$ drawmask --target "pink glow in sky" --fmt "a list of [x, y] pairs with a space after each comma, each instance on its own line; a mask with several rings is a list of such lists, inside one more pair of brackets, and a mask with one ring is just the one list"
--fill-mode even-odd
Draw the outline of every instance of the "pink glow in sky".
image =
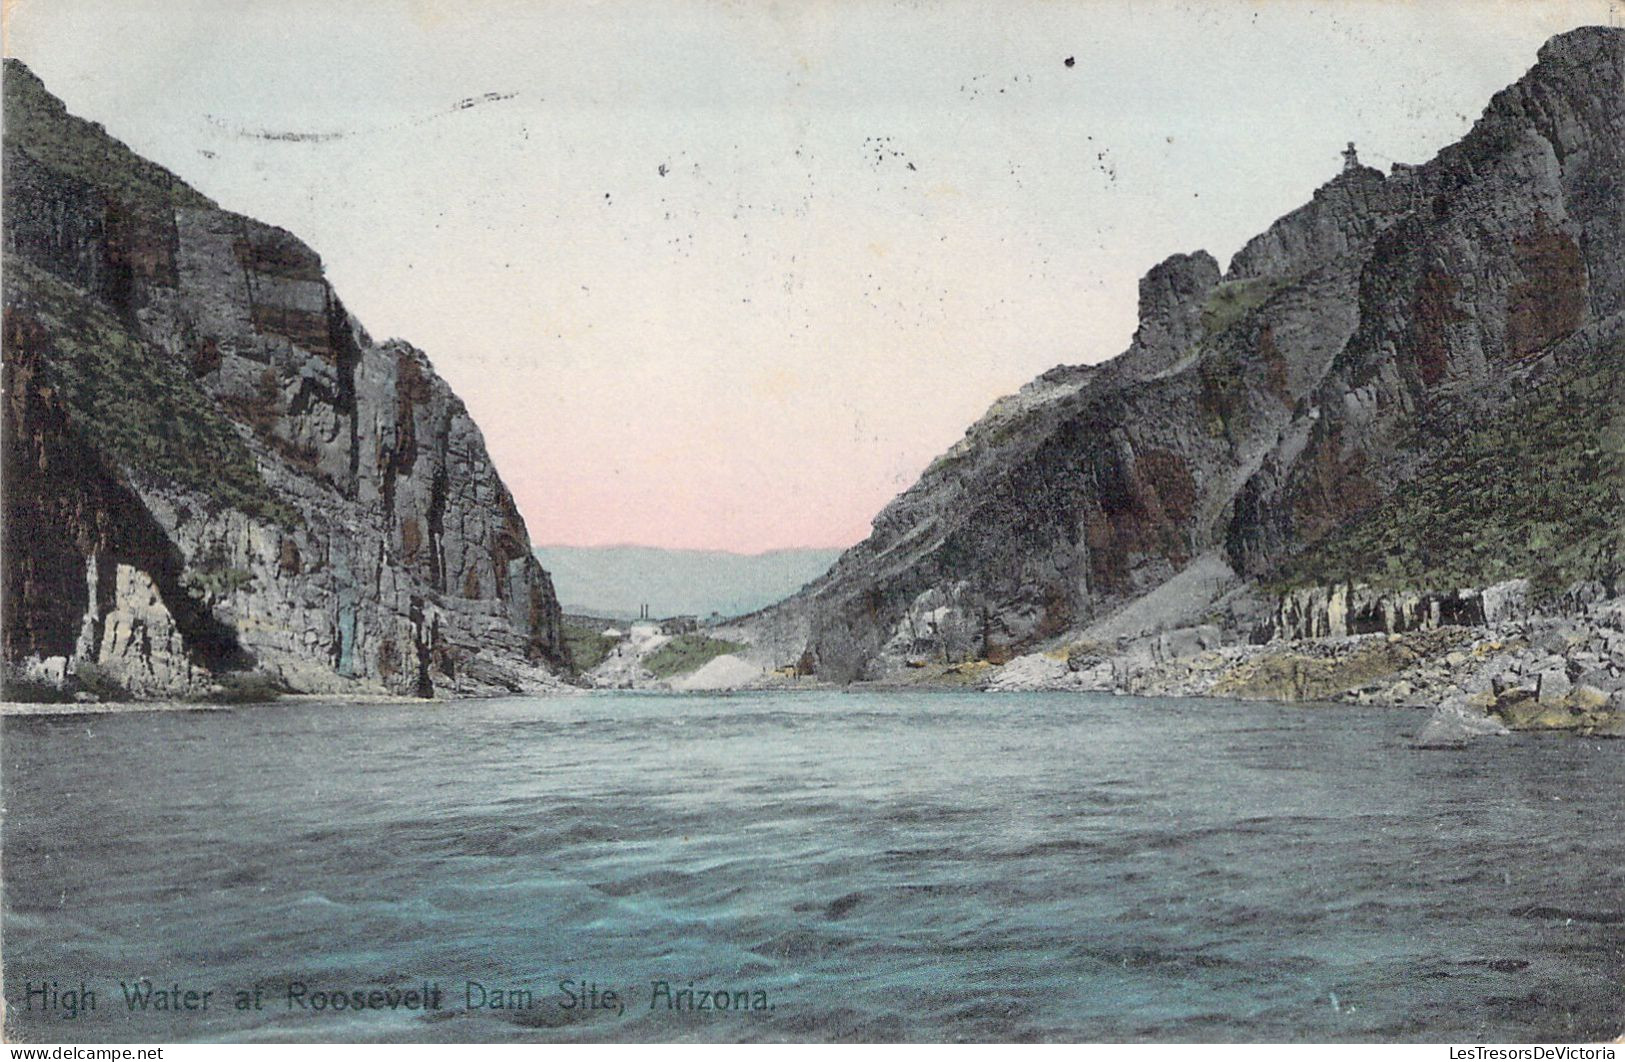
[[[23, 0], [9, 5], [8, 43], [67, 104], [231, 208], [292, 230], [321, 252], [338, 292], [375, 337], [400, 336], [423, 348], [470, 407], [539, 544], [626, 544], [740, 550], [849, 544], [865, 536], [870, 519], [998, 397], [1055, 364], [1099, 361], [1124, 349], [1133, 330], [1137, 276], [1169, 253], [1207, 248], [1222, 260], [1337, 171], [1348, 139], [1368, 163], [1419, 162], [1464, 133], [1493, 92], [1522, 74], [1552, 32], [1620, 17], [1618, 3], [1110, 3], [712, 3], [392, 2], [237, 4], [188, 0]], [[318, 140], [265, 139], [263, 131], [325, 132]]]

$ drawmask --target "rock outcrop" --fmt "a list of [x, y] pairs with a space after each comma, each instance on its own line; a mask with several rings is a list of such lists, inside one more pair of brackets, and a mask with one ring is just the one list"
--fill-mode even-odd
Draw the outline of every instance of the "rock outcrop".
[[1407, 590], [1386, 590], [1354, 584], [1309, 587], [1284, 593], [1270, 622], [1256, 632], [1256, 641], [1291, 640], [1373, 633], [1394, 633], [1433, 629], [1443, 626], [1490, 626], [1526, 615], [1528, 603], [1528, 580], [1517, 579], [1478, 590], [1467, 589], [1451, 592], [1422, 592]]
[[345, 310], [314, 251], [285, 231], [227, 211], [65, 109], [20, 62], [5, 60], [4, 657], [13, 695], [30, 683], [90, 685], [143, 697], [201, 695], [230, 676], [254, 672], [270, 685], [307, 692], [387, 692], [423, 696], [485, 693], [550, 685], [566, 660], [559, 608], [548, 576], [532, 556], [524, 522], [490, 460], [478, 428], [422, 352], [399, 340], [376, 344]]
[[1148, 634], [1143, 616], [1167, 614], [1172, 625], [1219, 624], [1227, 644], [1245, 643], [1261, 625], [1277, 638], [1337, 631], [1406, 631], [1484, 617], [1486, 588], [1525, 579], [1535, 600], [1584, 579], [1619, 588], [1625, 536], [1625, 30], [1591, 27], [1553, 38], [1525, 77], [1496, 96], [1468, 135], [1425, 164], [1381, 172], [1354, 162], [1237, 253], [1223, 274], [1206, 252], [1173, 256], [1141, 282], [1139, 328], [1123, 356], [1095, 367], [1058, 367], [995, 407], [874, 520], [872, 533], [804, 591], [747, 621], [759, 655], [780, 666], [808, 657], [827, 681], [887, 678], [927, 662], [1003, 661], [1065, 645], [1132, 613], [1121, 626]]
[[1432, 717], [1420, 725], [1417, 747], [1455, 747], [1477, 737], [1514, 731], [1566, 731], [1592, 737], [1625, 737], [1625, 598], [1565, 601], [1563, 613], [1499, 620], [1489, 624], [1428, 626], [1404, 632], [1375, 632], [1221, 644], [1213, 627], [1187, 628], [1105, 644], [1080, 643], [1021, 656], [998, 668], [983, 661], [953, 665], [925, 678], [929, 684], [969, 685], [991, 691], [1068, 690], [1137, 695], [1338, 703], [1433, 710]]

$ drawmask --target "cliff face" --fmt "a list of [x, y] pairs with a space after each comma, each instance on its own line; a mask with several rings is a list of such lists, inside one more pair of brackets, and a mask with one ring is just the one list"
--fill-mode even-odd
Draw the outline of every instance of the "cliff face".
[[332, 692], [380, 690], [424, 696], [516, 690], [553, 682], [552, 669], [565, 662], [559, 609], [549, 578], [531, 555], [524, 522], [488, 457], [478, 427], [421, 352], [402, 342], [373, 343], [326, 282], [318, 255], [287, 232], [226, 211], [63, 108], [21, 63], [5, 61], [4, 654], [10, 679], [61, 685], [66, 675], [94, 674], [99, 684], [143, 696], [198, 694], [232, 672], [257, 671], [294, 690]]
[[1063, 634], [1128, 635], [1180, 623], [1219, 622], [1236, 635], [1268, 621], [1276, 591], [1319, 582], [1368, 579], [1420, 592], [1486, 585], [1509, 578], [1618, 580], [1625, 506], [1620, 497], [1625, 299], [1625, 31], [1592, 27], [1552, 39], [1524, 79], [1496, 96], [1469, 136], [1421, 167], [1397, 166], [1388, 174], [1353, 164], [1237, 254], [1224, 273], [1206, 252], [1170, 257], [1141, 281], [1139, 329], [1125, 354], [1095, 368], [1056, 368], [995, 407], [874, 520], [872, 534], [805, 591], [750, 621], [759, 643], [782, 663], [809, 651], [821, 675], [838, 681], [879, 675], [913, 658], [1000, 660]]

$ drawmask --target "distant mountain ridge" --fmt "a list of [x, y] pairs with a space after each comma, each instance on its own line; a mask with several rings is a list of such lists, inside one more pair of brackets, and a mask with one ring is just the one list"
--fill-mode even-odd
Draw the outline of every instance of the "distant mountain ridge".
[[633, 619], [645, 603], [654, 617], [690, 614], [703, 617], [715, 612], [731, 617], [754, 611], [799, 590], [805, 584], [823, 573], [842, 551], [838, 549], [786, 549], [751, 555], [709, 550], [678, 550], [638, 546], [585, 547], [539, 546], [532, 551], [550, 573], [566, 613]]

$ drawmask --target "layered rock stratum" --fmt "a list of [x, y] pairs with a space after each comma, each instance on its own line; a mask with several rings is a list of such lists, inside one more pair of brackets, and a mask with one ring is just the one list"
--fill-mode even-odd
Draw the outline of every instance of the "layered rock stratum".
[[468, 412], [420, 351], [400, 340], [376, 343], [345, 309], [312, 249], [281, 229], [232, 213], [66, 109], [23, 64], [7, 59], [4, 74], [4, 658], [10, 695], [77, 689], [85, 696], [183, 697], [252, 686], [310, 692], [447, 696], [549, 687], [568, 660], [550, 578], [531, 554], [526, 527]]
[[[1565, 605], [1594, 618], [1562, 667], [1618, 678], [1625, 661], [1616, 633], [1625, 528], [1625, 30], [1592, 26], [1552, 38], [1525, 77], [1496, 95], [1468, 134], [1426, 163], [1380, 172], [1352, 160], [1304, 204], [1246, 244], [1224, 269], [1205, 251], [1169, 257], [1140, 283], [1140, 325], [1127, 351], [1107, 363], [1055, 368], [996, 405], [875, 519], [871, 534], [799, 594], [742, 622], [761, 663], [839, 683], [1010, 668], [1010, 683], [1153, 692], [1236, 693], [1217, 678], [1258, 655], [1257, 643], [1324, 642], [1302, 660], [1341, 653], [1336, 644], [1445, 628], [1477, 631], [1461, 642], [1493, 656], [1539, 640], [1543, 626], [1491, 630]], [[1354, 696], [1373, 671], [1321, 689], [1278, 682], [1265, 696]], [[1503, 661], [1516, 689], [1527, 667], [1553, 669], [1548, 652]], [[1168, 662], [1207, 657], [1207, 680], [1169, 678]], [[1444, 681], [1439, 696], [1473, 694], [1459, 682]]]

